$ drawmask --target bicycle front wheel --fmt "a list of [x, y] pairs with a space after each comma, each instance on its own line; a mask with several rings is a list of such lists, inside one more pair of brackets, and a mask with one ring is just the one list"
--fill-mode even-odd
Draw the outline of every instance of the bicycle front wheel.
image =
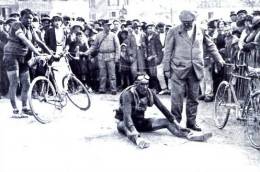
[[216, 127], [220, 129], [223, 129], [227, 123], [230, 113], [231, 106], [230, 108], [231, 102], [231, 90], [228, 82], [224, 81], [222, 81], [219, 86], [216, 93], [215, 97], [214, 110], [214, 119]]
[[56, 111], [61, 108], [60, 102], [56, 95], [56, 93], [53, 84], [46, 77], [40, 76], [34, 79], [30, 85], [29, 92], [29, 104], [34, 116], [37, 121], [43, 124], [51, 122], [54, 118], [56, 118], [57, 113]]
[[260, 149], [260, 93], [256, 93], [258, 94], [253, 95], [250, 101], [246, 111], [247, 113], [247, 131], [246, 129], [247, 136], [250, 142], [251, 146], [257, 149]]
[[88, 110], [91, 104], [89, 94], [87, 89], [84, 85], [76, 76], [72, 75], [68, 75], [63, 78], [63, 86], [65, 91], [66, 89], [66, 93], [68, 98], [75, 106], [81, 110]]

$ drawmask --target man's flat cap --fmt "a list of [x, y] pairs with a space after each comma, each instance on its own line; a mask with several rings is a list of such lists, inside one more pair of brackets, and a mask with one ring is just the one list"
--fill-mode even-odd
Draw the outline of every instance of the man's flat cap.
[[188, 10], [185, 10], [181, 11], [181, 12], [179, 16], [180, 21], [192, 21], [196, 19], [194, 18], [196, 18], [194, 13]]

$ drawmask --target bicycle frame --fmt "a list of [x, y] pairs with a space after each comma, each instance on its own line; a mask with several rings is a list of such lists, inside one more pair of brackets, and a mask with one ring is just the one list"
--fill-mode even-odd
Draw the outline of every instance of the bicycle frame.
[[[248, 105], [252, 98], [252, 97], [255, 93], [256, 92], [260, 92], [256, 90], [255, 89], [253, 81], [255, 79], [250, 77], [245, 76], [237, 75], [239, 74], [234, 74], [232, 70], [231, 75], [231, 76], [228, 83], [231, 91], [231, 102], [233, 97], [233, 99], [234, 103], [232, 103], [229, 105], [228, 105], [231, 109], [235, 109], [236, 113], [236, 117], [238, 120], [241, 116], [239, 116], [239, 112], [242, 108], [242, 116], [247, 114], [245, 114], [245, 109], [246, 105]], [[238, 78], [245, 80], [247, 80], [249, 90], [248, 91], [244, 104], [241, 104], [238, 99], [236, 95], [236, 92], [234, 86], [236, 83]], [[237, 67], [243, 67], [246, 65], [241, 65]]]

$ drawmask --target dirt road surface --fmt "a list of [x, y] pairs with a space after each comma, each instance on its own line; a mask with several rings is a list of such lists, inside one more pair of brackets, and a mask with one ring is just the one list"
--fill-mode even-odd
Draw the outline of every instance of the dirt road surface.
[[[11, 108], [8, 99], [0, 99], [0, 172], [76, 172], [109, 171], [159, 171], [167, 170], [184, 172], [188, 171], [197, 172], [235, 172], [246, 171], [251, 172], [260, 171], [260, 151], [252, 148], [247, 140], [245, 133], [245, 127], [233, 118], [228, 123], [224, 130], [220, 130], [215, 127], [212, 119], [213, 107], [213, 103], [200, 103], [199, 108], [198, 122], [202, 127], [204, 131], [209, 131], [213, 132], [213, 137], [204, 143], [187, 141], [186, 139], [177, 138], [173, 136], [166, 130], [157, 131], [152, 133], [146, 133], [142, 136], [150, 141], [151, 145], [148, 149], [142, 150], [137, 148], [125, 138], [117, 132], [116, 128], [113, 110], [118, 107], [118, 95], [114, 96], [108, 95], [91, 95], [92, 103], [91, 107], [88, 111], [84, 112], [74, 108], [72, 104], [68, 104], [60, 113], [60, 117], [51, 123], [43, 125], [39, 123], [32, 117], [25, 119], [16, 119], [10, 118], [11, 114]], [[163, 115], [154, 107], [147, 110], [148, 116], [159, 118]], [[170, 100], [169, 96], [160, 96], [166, 106], [170, 108]], [[184, 125], [185, 121], [180, 124]]]

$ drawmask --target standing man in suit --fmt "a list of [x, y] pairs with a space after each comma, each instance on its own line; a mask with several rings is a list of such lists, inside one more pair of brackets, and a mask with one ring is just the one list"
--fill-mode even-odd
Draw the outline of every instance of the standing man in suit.
[[177, 121], [180, 122], [182, 118], [181, 114], [182, 114], [185, 91], [186, 91], [187, 99], [186, 110], [187, 120], [186, 124], [188, 129], [189, 128], [196, 131], [201, 131], [201, 128], [197, 125], [196, 120], [198, 103], [199, 89], [200, 82], [203, 77], [203, 70], [204, 66], [203, 55], [203, 46], [209, 54], [211, 54], [215, 61], [219, 62], [222, 66], [225, 63], [218, 51], [215, 44], [211, 40], [201, 29], [196, 26], [195, 21], [195, 14], [190, 11], [183, 10], [179, 16], [181, 24], [171, 29], [168, 33], [166, 39], [164, 57], [164, 70], [166, 77], [171, 78], [171, 111], [175, 116]]

